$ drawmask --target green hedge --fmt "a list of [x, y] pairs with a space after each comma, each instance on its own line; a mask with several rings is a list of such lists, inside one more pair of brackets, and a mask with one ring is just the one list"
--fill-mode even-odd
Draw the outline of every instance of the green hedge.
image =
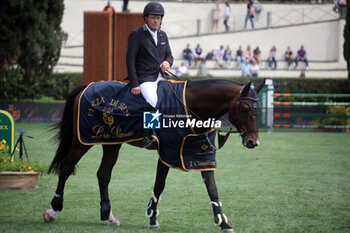
[[14, 70], [13, 71], [9, 70], [0, 80], [0, 100], [10, 100], [14, 101], [21, 100], [41, 100], [45, 101], [56, 100], [65, 100], [71, 90], [82, 83], [82, 73], [55, 73], [48, 76], [39, 77], [31, 81], [27, 82], [19, 72]]

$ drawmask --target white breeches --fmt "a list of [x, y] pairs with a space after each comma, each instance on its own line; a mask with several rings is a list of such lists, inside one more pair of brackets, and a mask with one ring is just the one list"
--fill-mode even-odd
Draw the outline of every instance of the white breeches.
[[156, 81], [152, 82], [145, 82], [141, 84], [140, 85], [141, 89], [141, 93], [145, 99], [151, 106], [155, 108], [156, 105], [158, 100], [157, 91], [157, 86], [159, 81], [163, 79], [164, 79], [161, 75], [160, 73]]

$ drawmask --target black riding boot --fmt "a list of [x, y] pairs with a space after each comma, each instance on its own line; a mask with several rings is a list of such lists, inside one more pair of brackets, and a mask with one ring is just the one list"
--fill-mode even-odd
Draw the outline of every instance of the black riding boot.
[[[143, 147], [147, 149], [156, 149], [158, 148], [158, 144], [155, 138], [152, 137], [152, 129], [144, 129], [144, 134]], [[154, 109], [151, 105], [147, 104], [144, 108], [144, 111], [155, 111], [155, 107]]]

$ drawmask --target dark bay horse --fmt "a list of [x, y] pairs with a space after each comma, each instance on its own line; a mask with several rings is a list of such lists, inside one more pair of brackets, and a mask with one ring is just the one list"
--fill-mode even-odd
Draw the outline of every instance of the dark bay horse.
[[[253, 148], [259, 144], [257, 121], [259, 106], [257, 94], [265, 84], [265, 79], [255, 88], [251, 88], [251, 83], [244, 85], [234, 81], [228, 80], [209, 80], [188, 81], [185, 97], [186, 96], [187, 109], [192, 115], [201, 120], [205, 120], [214, 118], [218, 119], [228, 112], [228, 118], [231, 124], [235, 125], [242, 138], [242, 144], [248, 148]], [[44, 213], [44, 218], [45, 222], [51, 222], [55, 220], [58, 214], [63, 208], [63, 201], [64, 187], [68, 178], [74, 171], [76, 165], [83, 155], [92, 147], [84, 145], [79, 142], [77, 134], [77, 117], [79, 97], [86, 86], [82, 86], [74, 89], [68, 97], [64, 109], [63, 117], [58, 125], [59, 130], [57, 137], [59, 144], [54, 158], [49, 169], [48, 173], [57, 173], [59, 177], [56, 191], [51, 203], [52, 208]], [[102, 145], [103, 149], [103, 157], [99, 168], [97, 172], [100, 194], [100, 212], [101, 220], [108, 220], [110, 224], [116, 225], [120, 225], [119, 221], [112, 214], [109, 198], [108, 187], [111, 176], [111, 172], [117, 160], [121, 144], [112, 145]], [[156, 218], [158, 212], [157, 207], [161, 194], [164, 189], [169, 167], [164, 164], [161, 160], [158, 160], [156, 179], [152, 195], [149, 202], [146, 214], [150, 219], [150, 223], [149, 228], [159, 228], [159, 224]], [[214, 176], [214, 171], [201, 171], [202, 177], [207, 189], [213, 209], [215, 223], [220, 226], [223, 232], [234, 232], [231, 226], [228, 225], [226, 216], [222, 212]], [[142, 141], [129, 143], [136, 146], [142, 145]]]

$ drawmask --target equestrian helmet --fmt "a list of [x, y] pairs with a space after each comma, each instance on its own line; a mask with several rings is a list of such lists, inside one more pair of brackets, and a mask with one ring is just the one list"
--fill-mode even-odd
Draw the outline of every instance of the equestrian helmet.
[[149, 15], [161, 15], [162, 18], [164, 15], [164, 9], [162, 5], [158, 2], [149, 2], [145, 7], [143, 12], [143, 16], [145, 17]]

